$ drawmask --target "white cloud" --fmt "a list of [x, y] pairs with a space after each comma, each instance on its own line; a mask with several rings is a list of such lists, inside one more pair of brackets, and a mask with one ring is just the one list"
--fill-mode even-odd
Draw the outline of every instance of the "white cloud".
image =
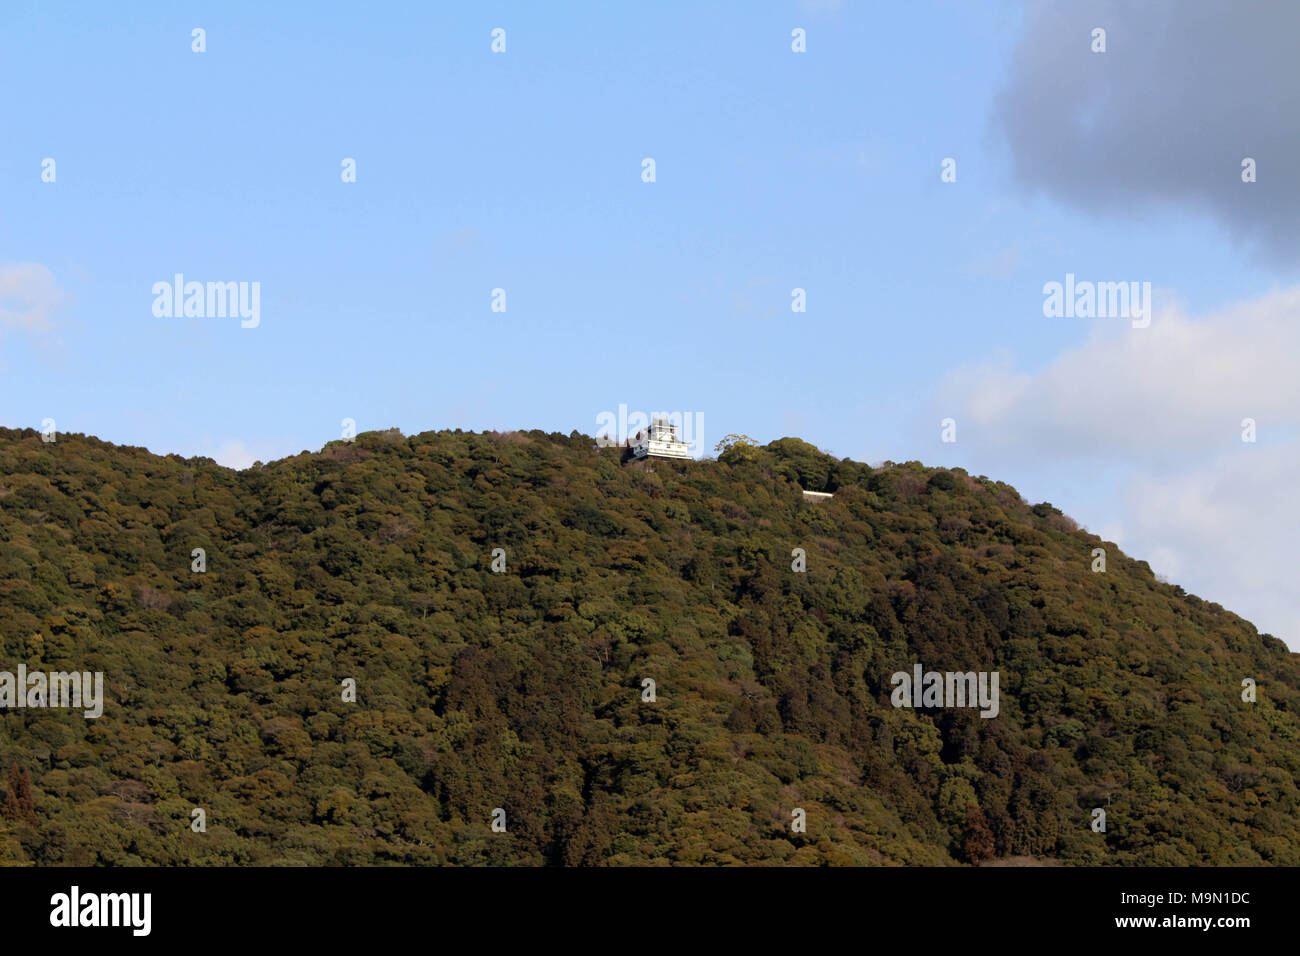
[[36, 263], [0, 264], [0, 326], [10, 326], [37, 331], [49, 328], [49, 318], [66, 299], [66, 295], [59, 287], [52, 273], [46, 266]]
[[1006, 247], [962, 266], [960, 270], [964, 275], [974, 278], [990, 277], [1000, 279], [1007, 279], [1015, 275], [1021, 267], [1023, 259], [1022, 247], [1019, 241], [1013, 241]]
[[1295, 585], [1296, 542], [1300, 529], [1300, 497], [1296, 493], [1300, 464], [1300, 443], [1271, 447], [1243, 444], [1240, 450], [1220, 456], [1203, 467], [1172, 476], [1140, 474], [1130, 484], [1125, 505], [1132, 545], [1144, 549], [1151, 567], [1198, 596], [1218, 602], [1300, 650], [1300, 603]]
[[1254, 418], [1262, 436], [1300, 426], [1300, 286], [1228, 308], [1204, 319], [1191, 320], [1175, 306], [1160, 308], [1160, 294], [1151, 326], [1138, 330], [1122, 319], [1095, 319], [1093, 335], [1083, 346], [1065, 352], [1038, 373], [1016, 371], [1007, 358], [955, 371], [939, 390], [945, 407], [964, 407], [968, 434], [976, 432], [982, 444], [1033, 454], [1086, 459], [1120, 453], [1132, 461], [1196, 460], [1240, 441], [1242, 418]]
[[[1157, 307], [1151, 327], [1137, 330], [1124, 320], [1096, 320], [1091, 338], [1037, 371], [1017, 370], [1006, 357], [953, 372], [939, 389], [937, 407], [953, 409], [977, 461], [999, 473], [1075, 465], [1089, 475], [1108, 477], [1096, 483], [1096, 513], [1075, 518], [1095, 519], [1127, 553], [1149, 561], [1153, 569], [1202, 598], [1219, 603], [1300, 649], [1300, 592], [1292, 582], [1300, 536], [1300, 330], [1300, 286], [1268, 294], [1201, 318], [1189, 318], [1177, 306]], [[1242, 442], [1242, 418], [1256, 420], [1257, 442]]]
[[[246, 469], [256, 461], [269, 462], [284, 457], [287, 453], [268, 442], [257, 442], [250, 445], [237, 437], [221, 441], [215, 452], [210, 453], [212, 458], [220, 465], [238, 470]], [[205, 451], [197, 454], [209, 454]]]

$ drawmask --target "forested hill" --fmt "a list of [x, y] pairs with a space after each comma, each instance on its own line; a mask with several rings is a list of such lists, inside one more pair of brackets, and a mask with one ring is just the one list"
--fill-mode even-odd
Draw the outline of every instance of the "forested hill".
[[[0, 710], [0, 862], [51, 864], [645, 864], [649, 863], [942, 864], [1030, 858], [1078, 864], [1300, 863], [1300, 669], [1283, 644], [1218, 606], [1186, 594], [1044, 503], [1030, 506], [1007, 484], [913, 463], [876, 467], [830, 458], [798, 439], [733, 448], [714, 461], [625, 465], [581, 434], [372, 433], [243, 472], [80, 436], [0, 429], [0, 671], [103, 672], [103, 717], [40, 706]], [[998, 672], [1001, 702], [995, 718], [968, 707], [893, 707], [891, 674], [924, 670]], [[806, 502], [799, 488], [834, 491], [832, 500]], [[1106, 832], [1094, 832], [1094, 807], [1105, 810]]]

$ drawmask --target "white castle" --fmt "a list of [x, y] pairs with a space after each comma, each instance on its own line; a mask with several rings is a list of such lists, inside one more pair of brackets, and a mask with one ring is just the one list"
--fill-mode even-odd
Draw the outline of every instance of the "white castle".
[[648, 427], [638, 432], [628, 443], [630, 459], [662, 458], [691, 460], [689, 445], [678, 440], [676, 428], [667, 418], [656, 417], [652, 420]]

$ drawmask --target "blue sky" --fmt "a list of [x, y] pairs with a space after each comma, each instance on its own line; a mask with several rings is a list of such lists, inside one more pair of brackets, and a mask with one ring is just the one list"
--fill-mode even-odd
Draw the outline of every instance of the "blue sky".
[[[316, 3], [309, 9], [259, 3], [4, 5], [0, 10], [0, 77], [8, 94], [0, 150], [0, 425], [57, 428], [239, 466], [323, 446], [352, 417], [359, 428], [595, 430], [596, 415], [619, 407], [703, 413], [707, 446], [730, 431], [767, 441], [792, 433], [844, 457], [957, 465], [1012, 483], [1031, 501], [1048, 500], [1185, 586], [1300, 647], [1300, 607], [1284, 576], [1300, 521], [1293, 501], [1222, 487], [1234, 468], [1275, 494], [1297, 460], [1295, 391], [1255, 391], [1273, 364], [1300, 359], [1292, 336], [1297, 257], [1240, 197], [1287, 212], [1296, 187], [1275, 185], [1297, 122], [1261, 105], [1256, 126], [1216, 128], [1211, 108], [1172, 89], [1216, 58], [1256, 63], [1257, 36], [1211, 48], [1168, 8], [1138, 16], [1113, 3], [854, 3], [599, 4]], [[1148, 280], [1157, 290], [1156, 321], [1147, 340], [1121, 320], [1044, 318], [1042, 285], [1071, 273], [1100, 281]], [[155, 318], [151, 286], [178, 273], [190, 280], [260, 282], [260, 325], [244, 330], [236, 318]], [[1231, 167], [1222, 193], [1197, 179], [1197, 145], [1180, 147], [1167, 178], [1141, 179], [1128, 167], [1167, 162], [1158, 151], [1188, 130], [1233, 156], [1262, 152], [1260, 188], [1244, 195]], [[1197, 414], [1178, 390], [1201, 372], [1218, 384]], [[1259, 443], [1241, 443], [1239, 420], [1258, 409]], [[1088, 26], [1108, 26], [1110, 50], [1091, 53]], [[940, 442], [940, 418], [956, 418], [958, 442]], [[1228, 7], [1206, 0], [1209, 35]], [[1158, 104], [1165, 131], [1131, 104]], [[807, 313], [790, 311], [793, 288], [806, 289]], [[939, 181], [944, 158], [957, 160], [957, 182]], [[792, 29], [806, 30], [807, 53], [791, 52]], [[357, 182], [341, 182], [342, 159], [356, 159]], [[206, 53], [191, 52], [192, 28], [206, 30]], [[506, 30], [506, 52], [492, 53], [492, 29]], [[506, 290], [506, 312], [490, 310], [493, 288]], [[644, 157], [656, 160], [656, 182], [641, 181]], [[41, 181], [44, 158], [56, 160], [56, 182]], [[1218, 359], [1247, 336], [1233, 368]]]

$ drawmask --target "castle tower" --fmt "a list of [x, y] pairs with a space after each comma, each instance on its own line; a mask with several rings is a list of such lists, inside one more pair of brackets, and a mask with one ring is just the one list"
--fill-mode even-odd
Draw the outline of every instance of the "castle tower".
[[640, 431], [629, 443], [630, 459], [635, 460], [649, 458], [660, 458], [684, 460], [691, 460], [689, 446], [678, 440], [676, 428], [667, 418], [654, 418], [648, 427]]

